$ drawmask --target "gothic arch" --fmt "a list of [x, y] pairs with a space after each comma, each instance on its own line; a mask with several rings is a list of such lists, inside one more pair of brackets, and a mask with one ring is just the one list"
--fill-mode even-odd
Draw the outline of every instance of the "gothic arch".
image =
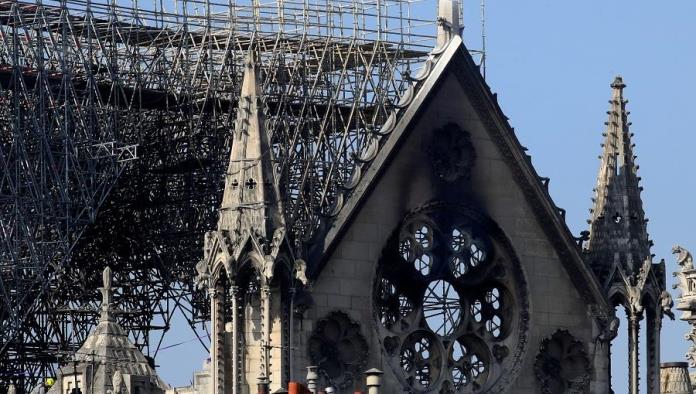
[[625, 308], [626, 305], [628, 305], [628, 295], [625, 290], [622, 286], [612, 286], [609, 290], [608, 294], [608, 298], [610, 302], [611, 307], [616, 308], [617, 306], [621, 306]]
[[210, 282], [213, 287], [224, 277], [220, 275], [224, 273], [227, 278], [234, 278], [234, 273], [228, 272], [228, 265], [225, 260], [222, 256], [218, 256], [212, 265], [211, 275], [210, 278]]

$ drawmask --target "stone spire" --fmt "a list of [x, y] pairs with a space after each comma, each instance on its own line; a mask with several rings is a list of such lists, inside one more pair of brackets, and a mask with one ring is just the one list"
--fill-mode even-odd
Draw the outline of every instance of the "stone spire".
[[261, 98], [262, 88], [259, 79], [259, 71], [253, 56], [249, 56], [244, 67], [244, 75], [238, 107], [230, 159], [225, 179], [225, 186], [217, 230], [234, 232], [237, 236], [250, 235], [263, 239], [269, 239], [275, 230], [284, 227], [283, 212], [273, 168], [273, 154], [269, 138], [266, 131]]
[[[242, 85], [238, 104], [230, 157], [226, 175], [217, 230], [206, 232], [204, 243], [204, 258], [195, 266], [198, 272], [197, 281], [199, 288], [207, 287], [211, 301], [211, 370], [212, 392], [222, 394], [230, 388], [236, 393], [246, 372], [239, 370], [241, 354], [239, 347], [240, 335], [239, 309], [237, 303], [238, 275], [247, 263], [259, 274], [262, 306], [259, 311], [262, 331], [258, 341], [245, 342], [245, 352], [259, 351], [260, 383], [269, 385], [273, 373], [280, 377], [279, 362], [271, 369], [271, 314], [279, 312], [271, 310], [271, 289], [270, 285], [278, 255], [283, 245], [287, 248], [285, 223], [282, 204], [274, 170], [273, 152], [270, 137], [265, 128], [260, 72], [255, 54], [251, 51], [244, 65]], [[231, 300], [232, 308], [225, 308], [225, 300]], [[226, 329], [228, 322], [232, 332], [228, 333]], [[232, 349], [227, 349], [225, 343], [230, 343]]]
[[601, 281], [605, 282], [611, 274], [613, 267], [620, 266], [627, 275], [636, 275], [650, 254], [651, 243], [648, 237], [645, 215], [642, 206], [640, 180], [633, 150], [634, 144], [630, 141], [633, 134], [629, 131], [628, 112], [625, 107], [628, 101], [624, 99], [623, 91], [626, 86], [621, 77], [617, 76], [611, 85], [612, 93], [606, 126], [602, 148], [601, 162], [591, 212], [589, 239], [586, 248], [590, 255], [590, 263]]
[[170, 388], [157, 374], [153, 365], [129, 339], [127, 333], [118, 323], [114, 317], [113, 302], [112, 271], [108, 266], [103, 272], [103, 287], [100, 288], [102, 296], [101, 313], [99, 323], [88, 336], [78, 351], [74, 354], [73, 359], [59, 370], [54, 384], [47, 394], [61, 394], [76, 386], [82, 389], [82, 393], [102, 393], [125, 394], [134, 393], [136, 389], [143, 394], [163, 394]]

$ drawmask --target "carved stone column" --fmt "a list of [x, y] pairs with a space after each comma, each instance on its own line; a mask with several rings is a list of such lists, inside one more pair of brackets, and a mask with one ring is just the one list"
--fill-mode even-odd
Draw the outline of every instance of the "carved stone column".
[[642, 318], [642, 315], [638, 313], [630, 312], [628, 318], [628, 326], [629, 336], [628, 341], [629, 363], [629, 394], [639, 394], [639, 340], [640, 322]]
[[223, 295], [222, 286], [218, 285], [209, 289], [209, 296], [211, 300], [211, 326], [212, 332], [211, 355], [211, 376], [213, 387], [213, 394], [224, 394], [224, 332]]
[[647, 341], [646, 345], [647, 353], [647, 380], [648, 394], [660, 394], [660, 343], [661, 317], [659, 312], [648, 310], [647, 319]]
[[239, 289], [237, 285], [231, 285], [231, 300], [232, 332], [232, 394], [238, 394], [239, 386], [239, 366], [240, 362], [239, 351], [239, 316], [238, 297]]
[[267, 283], [262, 286], [261, 292], [263, 312], [262, 321], [263, 321], [262, 360], [262, 377], [265, 377], [270, 383], [270, 361], [271, 339], [271, 307], [270, 305], [271, 291], [270, 287]]

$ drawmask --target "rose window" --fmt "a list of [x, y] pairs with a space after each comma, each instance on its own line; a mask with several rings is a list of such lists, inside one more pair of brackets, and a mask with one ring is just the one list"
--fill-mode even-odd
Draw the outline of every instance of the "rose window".
[[492, 221], [459, 207], [437, 204], [405, 219], [383, 251], [374, 290], [374, 309], [386, 359], [404, 385], [416, 392], [466, 393], [483, 391], [504, 392], [515, 378], [526, 342], [527, 322], [527, 298], [524, 276], [513, 250], [500, 230]]

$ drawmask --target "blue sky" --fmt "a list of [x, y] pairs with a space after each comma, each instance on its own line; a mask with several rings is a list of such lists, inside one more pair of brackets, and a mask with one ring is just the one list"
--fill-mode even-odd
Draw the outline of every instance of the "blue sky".
[[[646, 1], [503, 1], [487, 0], [488, 68], [487, 78], [523, 144], [528, 147], [538, 172], [551, 178], [551, 193], [557, 205], [567, 210], [567, 223], [575, 234], [585, 229], [599, 162], [601, 137], [610, 95], [609, 84], [615, 75], [622, 75], [627, 85], [625, 90], [642, 180], [644, 208], [649, 219], [648, 230], [655, 243], [653, 250], [657, 260], [666, 259], [668, 289], [675, 281], [670, 274], [678, 268], [670, 251], [673, 244], [696, 249], [696, 232], [691, 229], [696, 217], [693, 200], [696, 184], [691, 156], [696, 142], [694, 135], [694, 92], [696, 88], [696, 47], [695, 1], [650, 2]], [[662, 335], [662, 361], [684, 361], [687, 344], [683, 338], [688, 328], [686, 322], [665, 320]], [[473, 47], [478, 46], [478, 2], [468, 1], [465, 7], [465, 21], [473, 27], [465, 30], [466, 42]], [[627, 393], [625, 359], [614, 357], [614, 388], [616, 393]], [[624, 334], [615, 345], [618, 352], [626, 349]]]
[[[575, 235], [585, 229], [599, 162], [600, 144], [610, 93], [609, 85], [615, 75], [622, 75], [627, 85], [626, 94], [642, 179], [644, 208], [649, 219], [648, 229], [655, 244], [656, 261], [666, 259], [668, 288], [675, 282], [671, 274], [677, 268], [670, 250], [673, 244], [696, 249], [696, 232], [690, 229], [696, 218], [692, 202], [696, 187], [691, 156], [696, 140], [694, 133], [694, 103], [696, 59], [696, 25], [692, 22], [696, 11], [696, 2], [686, 0], [663, 2], [617, 0], [611, 1], [590, 0], [579, 2], [551, 0], [502, 1], [488, 0], [487, 8], [488, 62], [488, 80], [523, 145], [528, 147], [538, 172], [551, 178], [550, 191], [557, 205], [567, 210], [567, 222]], [[206, 356], [195, 342], [163, 350], [158, 358], [162, 378], [174, 385], [188, 384], [193, 370], [199, 369]], [[665, 321], [662, 336], [662, 361], [682, 361], [687, 348], [683, 335], [689, 327], [683, 322]], [[479, 0], [465, 3], [465, 40], [471, 49], [479, 46]], [[614, 363], [614, 388], [616, 393], [626, 392], [626, 362], [617, 356]], [[193, 338], [193, 333], [174, 331], [165, 344]], [[624, 334], [614, 348], [622, 350], [626, 348]]]

